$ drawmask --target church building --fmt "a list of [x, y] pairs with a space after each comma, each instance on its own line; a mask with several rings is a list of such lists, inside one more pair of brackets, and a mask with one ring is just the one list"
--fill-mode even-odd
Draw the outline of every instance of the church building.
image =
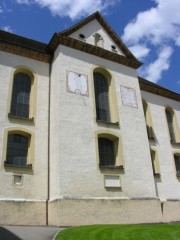
[[129, 50], [98, 11], [65, 31], [54, 34], [48, 44], [39, 42], [0, 30], [0, 184], [0, 224], [19, 225], [44, 225], [65, 226], [101, 224], [147, 223], [180, 221], [180, 94], [171, 91], [138, 76], [136, 71], [142, 64]]

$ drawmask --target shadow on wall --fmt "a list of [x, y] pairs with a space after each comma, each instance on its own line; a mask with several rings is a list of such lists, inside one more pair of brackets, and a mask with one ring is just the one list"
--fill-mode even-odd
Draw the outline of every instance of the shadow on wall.
[[23, 240], [8, 230], [2, 227], [0, 227], [0, 239], [3, 240]]

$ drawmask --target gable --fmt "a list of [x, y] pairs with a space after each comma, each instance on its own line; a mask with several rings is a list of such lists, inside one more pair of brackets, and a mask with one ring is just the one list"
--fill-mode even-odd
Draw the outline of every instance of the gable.
[[[92, 21], [71, 34], [68, 36], [74, 39], [80, 40], [92, 45], [101, 47], [106, 50], [111, 51], [118, 54], [125, 56], [121, 49], [119, 47], [108, 34], [106, 31], [95, 18]], [[97, 37], [95, 36], [100, 36], [100, 40], [98, 41]], [[81, 35], [84, 35], [84, 38], [81, 37]]]
[[[49, 53], [53, 53], [59, 45], [64, 45], [71, 48], [93, 55], [97, 56], [101, 58], [121, 64], [135, 69], [139, 68], [142, 64], [129, 50], [118, 36], [112, 29], [99, 12], [95, 12], [95, 13], [78, 23], [63, 32], [55, 33], [48, 45], [47, 50]], [[94, 34], [100, 40], [104, 41], [99, 41], [95, 45], [95, 38]], [[84, 34], [84, 38], [79, 38], [79, 34]]]

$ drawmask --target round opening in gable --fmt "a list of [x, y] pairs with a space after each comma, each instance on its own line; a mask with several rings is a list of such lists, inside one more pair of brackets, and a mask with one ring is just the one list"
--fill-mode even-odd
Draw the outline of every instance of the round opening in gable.
[[81, 33], [80, 35], [79, 33], [79, 37], [82, 39], [85, 39], [85, 35]]
[[112, 45], [111, 44], [111, 48], [114, 50], [116, 50], [116, 46]]

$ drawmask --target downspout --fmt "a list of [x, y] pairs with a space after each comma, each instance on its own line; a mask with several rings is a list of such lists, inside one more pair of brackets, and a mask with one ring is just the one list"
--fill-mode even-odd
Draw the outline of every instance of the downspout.
[[49, 85], [48, 102], [48, 154], [47, 171], [47, 191], [46, 208], [46, 225], [49, 225], [49, 208], [48, 204], [49, 206], [50, 194], [50, 118], [51, 102], [51, 80], [52, 64], [52, 60], [51, 58], [49, 65]]

